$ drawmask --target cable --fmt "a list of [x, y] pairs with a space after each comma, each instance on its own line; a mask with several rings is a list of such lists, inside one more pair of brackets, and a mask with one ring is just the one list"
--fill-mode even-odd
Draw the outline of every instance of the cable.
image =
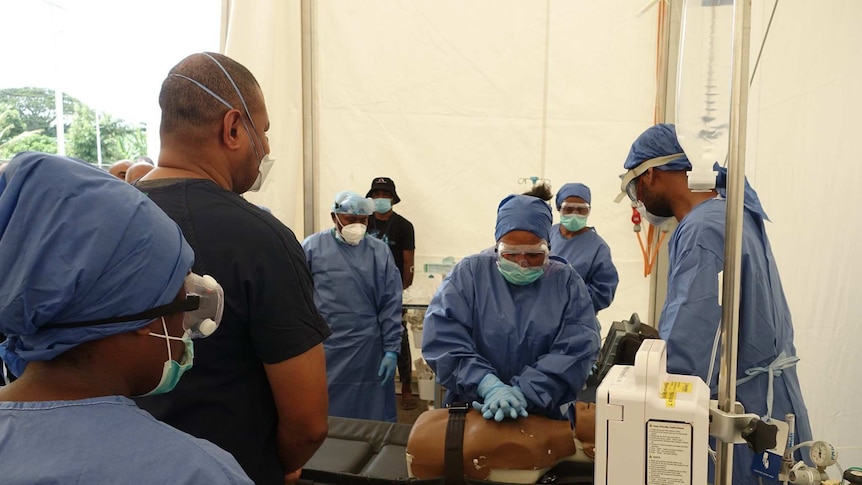
[[775, 0], [772, 11], [761, 45], [755, 64], [753, 68], [750, 80], [749, 87], [752, 85], [759, 63], [771, 25], [777, 8], [778, 0]]
[[798, 449], [804, 446], [808, 446], [809, 447], [815, 442], [813, 441], [805, 441], [793, 446], [790, 450], [791, 455], [793, 453]]

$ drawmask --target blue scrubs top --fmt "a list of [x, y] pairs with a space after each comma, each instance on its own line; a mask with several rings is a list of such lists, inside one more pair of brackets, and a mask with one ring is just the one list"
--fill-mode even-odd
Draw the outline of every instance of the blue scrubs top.
[[592, 304], [582, 279], [570, 265], [556, 260], [551, 260], [542, 277], [530, 285], [518, 286], [508, 283], [497, 270], [497, 257], [491, 249], [465, 258], [457, 264], [444, 280], [431, 302], [425, 316], [422, 349], [424, 357], [436, 374], [438, 382], [448, 390], [446, 402], [479, 400], [477, 393], [478, 384], [486, 374], [493, 373], [506, 384], [520, 386], [528, 402], [528, 412], [540, 414], [556, 419], [564, 419], [565, 409], [583, 386], [598, 353], [600, 340]]
[[[743, 212], [742, 258], [740, 278], [740, 301], [737, 379], [751, 379], [737, 385], [737, 399], [748, 412], [763, 416], [767, 415], [768, 372], [774, 376], [771, 416], [782, 421], [786, 413], [794, 413], [796, 417], [796, 443], [811, 440], [811, 431], [796, 369], [791, 360], [796, 354], [790, 310], [785, 298], [774, 257], [760, 216], [746, 208]], [[669, 269], [667, 298], [660, 319], [659, 332], [668, 345], [668, 372], [698, 376], [707, 381], [713, 342], [721, 318], [719, 275], [723, 270], [726, 200], [718, 198], [701, 203], [682, 219], [669, 242]], [[757, 484], [757, 479], [750, 470], [753, 454], [745, 444], [735, 446], [733, 484]], [[711, 384], [712, 396], [716, 399], [720, 351], [716, 357]]]
[[319, 311], [332, 330], [332, 335], [324, 342], [329, 396], [329, 416], [397, 422], [394, 381], [383, 387], [377, 370], [386, 351], [400, 353], [403, 328], [401, 324], [402, 296], [402, 282], [400, 274], [387, 244], [370, 236], [365, 237], [358, 245], [352, 246], [336, 239], [334, 230], [326, 230], [309, 236], [302, 243], [314, 283], [314, 299]]
[[619, 281], [618, 273], [612, 261], [610, 249], [606, 242], [602, 239], [592, 227], [586, 231], [568, 239], [561, 234], [560, 224], [556, 224], [551, 227], [550, 246], [551, 252], [567, 260], [583, 278], [591, 297], [594, 309], [597, 313], [606, 308], [612, 303]]
[[105, 396], [71, 401], [15, 402], [0, 402], [0, 461], [2, 470], [0, 482], [7, 485], [28, 485], [66, 483], [181, 484], [253, 484], [230, 454], [207, 441], [196, 438], [154, 419], [150, 414], [137, 407], [133, 400], [120, 396]]

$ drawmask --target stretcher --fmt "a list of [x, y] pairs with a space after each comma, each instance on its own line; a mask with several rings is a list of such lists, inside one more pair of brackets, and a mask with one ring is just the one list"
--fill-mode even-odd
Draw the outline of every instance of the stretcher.
[[[528, 421], [522, 419], [520, 424], [533, 431], [543, 430], [548, 443], [555, 442], [556, 454], [569, 453], [573, 456], [550, 463], [547, 459], [541, 460], [543, 466], [538, 469], [522, 470], [535, 475], [534, 480], [525, 483], [523, 474], [518, 482], [507, 482], [500, 479], [486, 480], [471, 477], [484, 476], [462, 468], [455, 471], [457, 479], [450, 474], [448, 480], [442, 455], [444, 443], [441, 433], [446, 434], [450, 409], [427, 411], [413, 425], [334, 417], [329, 417], [329, 433], [322, 446], [304, 467], [300, 485], [382, 485], [393, 484], [426, 485], [458, 484], [473, 485], [509, 485], [517, 483], [578, 484], [593, 484], [593, 466], [569, 428], [568, 422], [557, 422], [537, 417]], [[497, 428], [489, 434], [490, 429], [500, 424], [486, 421], [474, 411], [463, 412], [466, 432], [462, 436], [462, 449], [456, 451], [457, 456], [466, 457], [472, 454], [483, 453], [482, 448], [489, 445], [498, 447], [508, 439], [501, 439]], [[415, 438], [418, 434], [429, 438], [422, 441], [432, 444], [424, 450], [416, 449]], [[417, 459], [423, 463], [417, 471], [425, 478], [412, 477], [409, 463], [418, 464]], [[514, 440], [510, 444], [516, 448], [525, 446]], [[409, 442], [415, 426], [414, 443]], [[439, 470], [440, 476], [427, 476]], [[567, 434], [568, 446], [562, 445]], [[495, 436], [489, 441], [486, 436]], [[514, 421], [505, 424], [515, 425]]]

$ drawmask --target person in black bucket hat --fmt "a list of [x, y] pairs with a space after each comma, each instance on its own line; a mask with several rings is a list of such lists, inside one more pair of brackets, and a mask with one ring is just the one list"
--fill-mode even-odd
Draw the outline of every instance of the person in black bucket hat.
[[[415, 240], [414, 229], [412, 223], [402, 216], [392, 210], [392, 206], [396, 204], [401, 200], [397, 193], [394, 181], [388, 177], [375, 177], [371, 183], [371, 187], [365, 196], [373, 199], [375, 206], [373, 217], [369, 216], [367, 234], [377, 238], [388, 244], [401, 275], [403, 289], [410, 287], [413, 281], [413, 275]], [[418, 404], [412, 392], [411, 384], [412, 380], [412, 358], [406, 323], [406, 313], [402, 311], [402, 323], [403, 327], [401, 351], [398, 360], [398, 367], [401, 384], [401, 407], [406, 410], [415, 409]]]

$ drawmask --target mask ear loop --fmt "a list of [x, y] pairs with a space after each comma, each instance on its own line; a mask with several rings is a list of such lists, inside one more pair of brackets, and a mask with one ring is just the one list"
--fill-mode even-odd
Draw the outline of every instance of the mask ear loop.
[[[170, 339], [165, 337], [166, 347], [167, 345], [168, 360], [173, 360], [172, 358], [172, 354], [170, 346]], [[165, 317], [160, 317], [163, 327], [164, 332], [164, 336], [167, 337], [169, 336], [164, 318]], [[150, 333], [150, 335], [155, 335], [151, 333]]]
[[[261, 151], [264, 151], [262, 141], [257, 134], [256, 126], [251, 116], [246, 103], [242, 94], [232, 77], [218, 60], [206, 53], [202, 53], [207, 57], [213, 61], [221, 70], [229, 81], [237, 94], [241, 103], [252, 126], [256, 138], [258, 138], [258, 142], [261, 146]], [[255, 143], [255, 154], [259, 159], [263, 157], [258, 155]]]

